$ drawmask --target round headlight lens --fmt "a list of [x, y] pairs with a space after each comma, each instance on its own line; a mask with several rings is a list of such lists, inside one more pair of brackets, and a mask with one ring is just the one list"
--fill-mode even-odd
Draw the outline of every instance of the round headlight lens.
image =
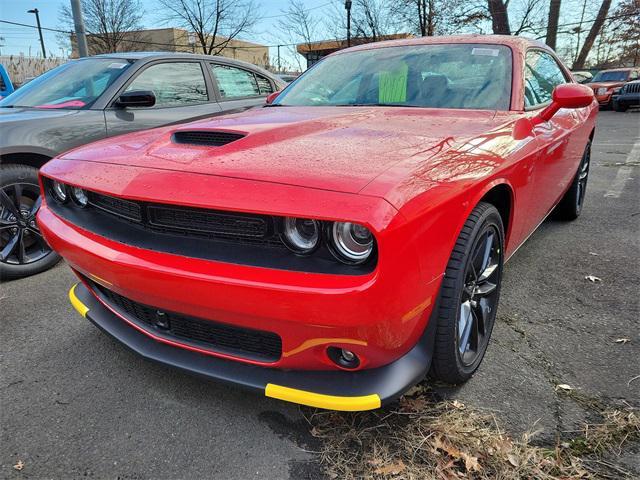
[[68, 199], [68, 193], [66, 185], [60, 182], [54, 180], [51, 190], [54, 197], [58, 202], [65, 203]]
[[71, 194], [73, 199], [76, 204], [83, 208], [87, 206], [88, 204], [88, 197], [86, 192], [82, 189], [78, 187], [73, 187], [71, 191]]
[[318, 221], [310, 219], [287, 217], [284, 222], [284, 236], [285, 243], [290, 249], [297, 253], [310, 253], [318, 246], [320, 238], [320, 226]]
[[373, 250], [374, 239], [370, 230], [363, 226], [355, 223], [345, 222], [335, 222], [332, 227], [331, 231], [332, 243], [341, 260], [347, 263], [362, 263], [369, 258]]

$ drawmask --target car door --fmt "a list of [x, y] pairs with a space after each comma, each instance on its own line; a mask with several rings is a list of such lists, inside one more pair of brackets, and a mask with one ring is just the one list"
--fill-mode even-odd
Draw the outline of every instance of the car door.
[[[547, 215], [564, 193], [574, 177], [583, 152], [584, 144], [580, 129], [584, 122], [586, 113], [585, 109], [560, 109], [550, 120], [536, 125], [534, 132], [539, 142], [540, 150], [534, 169], [534, 191], [538, 201], [534, 202], [535, 218], [542, 219]], [[524, 76], [525, 86], [525, 108], [531, 117], [537, 116], [551, 101], [554, 88], [558, 85], [570, 81], [568, 76], [553, 56], [544, 50], [534, 49], [527, 51]]]
[[259, 73], [246, 69], [231, 65], [209, 61], [208, 65], [214, 81], [214, 85], [217, 90], [220, 105], [224, 113], [233, 113], [264, 104], [266, 100], [266, 96], [275, 91], [275, 87], [269, 79]]
[[[204, 73], [202, 61], [177, 60], [175, 61], [160, 61], [149, 65], [136, 74], [123, 88], [105, 111], [108, 136], [192, 120], [218, 114], [222, 110], [217, 102]], [[152, 91], [156, 98], [156, 104], [152, 107], [119, 108], [114, 105], [118, 95], [124, 92], [141, 90]]]

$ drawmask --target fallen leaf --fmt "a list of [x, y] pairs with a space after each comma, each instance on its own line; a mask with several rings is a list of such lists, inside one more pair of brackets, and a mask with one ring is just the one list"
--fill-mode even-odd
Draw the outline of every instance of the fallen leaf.
[[631, 342], [631, 339], [627, 338], [617, 338], [615, 341], [615, 343], [620, 344], [625, 344]]
[[421, 411], [425, 409], [428, 403], [426, 397], [422, 396], [416, 397], [404, 397], [401, 401], [401, 406], [403, 410], [416, 412]]
[[478, 461], [477, 457], [466, 454], [463, 455], [466, 471], [468, 472], [477, 471], [481, 471], [481, 467]]
[[567, 391], [572, 391], [573, 389], [574, 388], [567, 384], [559, 384], [556, 386], [556, 390], [559, 389], [561, 389]]
[[512, 466], [517, 467], [519, 466], [519, 462], [518, 458], [514, 455], [513, 454], [509, 454], [507, 457], [507, 458], [509, 462]]
[[585, 279], [593, 283], [602, 282], [602, 279], [596, 276], [592, 275], [589, 275], [585, 276]]
[[18, 471], [24, 470], [23, 469], [25, 465], [23, 461], [22, 460], [18, 460], [17, 464], [14, 465], [13, 468]]
[[406, 466], [402, 460], [397, 460], [399, 461], [377, 468], [375, 471], [376, 474], [383, 475], [398, 475], [406, 469]]
[[452, 406], [457, 409], [459, 409], [461, 410], [465, 408], [465, 405], [461, 402], [457, 400], [455, 400], [452, 402]]
[[590, 255], [594, 256], [598, 256], [599, 254], [595, 252], [589, 252]]

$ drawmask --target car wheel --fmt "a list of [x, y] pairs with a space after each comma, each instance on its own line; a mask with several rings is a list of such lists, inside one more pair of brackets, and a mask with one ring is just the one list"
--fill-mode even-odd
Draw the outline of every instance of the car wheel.
[[556, 207], [554, 215], [557, 219], [564, 220], [574, 220], [579, 217], [583, 206], [587, 186], [590, 162], [591, 141], [589, 141], [586, 146], [585, 150], [578, 169], [570, 187]]
[[4, 280], [22, 277], [35, 274], [50, 268], [60, 260], [59, 256], [48, 246], [38, 228], [35, 217], [41, 203], [37, 172], [37, 168], [21, 165], [2, 165], [0, 169], [1, 178], [0, 183], [0, 279]]
[[628, 106], [624, 105], [619, 104], [621, 103], [616, 102], [615, 101], [614, 106], [615, 111], [620, 112], [626, 112], [628, 108]]
[[495, 321], [499, 297], [504, 259], [504, 230], [502, 220], [498, 211], [493, 205], [481, 202], [473, 211], [467, 220], [458, 238], [448, 263], [440, 291], [438, 304], [436, 336], [431, 373], [436, 379], [455, 384], [468, 380], [478, 368], [485, 354]]

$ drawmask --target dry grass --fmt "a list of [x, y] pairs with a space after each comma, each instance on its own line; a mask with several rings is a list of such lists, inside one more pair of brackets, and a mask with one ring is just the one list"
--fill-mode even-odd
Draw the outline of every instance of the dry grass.
[[[602, 413], [602, 422], [597, 425], [586, 425], [583, 431], [571, 433], [569, 440], [560, 442], [553, 448], [545, 448], [531, 444], [535, 432], [514, 440], [503, 432], [492, 415], [473, 410], [456, 401], [436, 401], [430, 392], [418, 387], [395, 406], [387, 410], [351, 414], [317, 411], [309, 415], [313, 435], [323, 441], [322, 460], [329, 478], [348, 479], [384, 478], [425, 480], [432, 479], [519, 479], [524, 478], [547, 479], [575, 479], [608, 478], [607, 474], [600, 474], [597, 469], [613, 471], [617, 478], [624, 478], [626, 471], [599, 459], [602, 453], [618, 453], [625, 442], [640, 439], [640, 420], [634, 410], [607, 410]], [[583, 461], [586, 455], [590, 461]]]

